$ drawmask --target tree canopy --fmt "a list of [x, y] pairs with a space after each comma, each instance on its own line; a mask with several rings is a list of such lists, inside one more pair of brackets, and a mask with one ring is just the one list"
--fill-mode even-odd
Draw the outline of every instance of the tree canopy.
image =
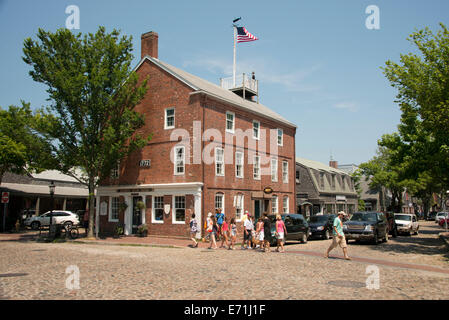
[[[100, 180], [108, 177], [112, 168], [116, 166], [117, 162], [131, 152], [144, 146], [151, 137], [139, 135], [136, 131], [144, 125], [144, 116], [134, 111], [135, 106], [141, 101], [147, 90], [147, 80], [139, 81], [138, 75], [129, 67], [132, 61], [132, 37], [120, 36], [120, 31], [114, 30], [107, 34], [104, 27], [100, 27], [96, 33], [82, 34], [74, 34], [66, 29], [60, 29], [53, 33], [39, 29], [36, 41], [29, 38], [24, 41], [24, 61], [31, 66], [30, 76], [36, 81], [46, 85], [50, 103], [49, 109], [40, 109], [41, 114], [48, 115], [39, 124], [38, 129], [47, 139], [57, 162], [57, 169], [77, 179], [88, 186], [89, 190], [90, 227], [88, 236], [93, 237], [94, 208], [93, 194]], [[86, 174], [80, 177], [77, 173], [79, 167]]]

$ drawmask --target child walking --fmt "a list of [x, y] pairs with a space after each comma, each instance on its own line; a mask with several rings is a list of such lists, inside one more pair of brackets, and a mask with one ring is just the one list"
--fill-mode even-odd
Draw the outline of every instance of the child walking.
[[192, 213], [191, 219], [190, 222], [190, 231], [191, 239], [193, 242], [194, 243], [192, 247], [195, 248], [199, 247], [198, 246], [198, 243], [195, 238], [198, 231], [197, 221], [196, 221], [195, 217], [195, 213]]

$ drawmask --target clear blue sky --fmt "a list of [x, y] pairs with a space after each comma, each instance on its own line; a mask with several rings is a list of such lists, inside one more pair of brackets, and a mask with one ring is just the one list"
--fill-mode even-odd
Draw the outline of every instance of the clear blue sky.
[[[22, 60], [23, 40], [27, 37], [35, 38], [38, 28], [54, 31], [65, 26], [67, 15], [64, 11], [68, 5], [77, 5], [80, 10], [80, 29], [74, 32], [95, 32], [100, 24], [110, 31], [115, 28], [134, 38], [135, 65], [140, 57], [140, 34], [153, 30], [159, 33], [159, 59], [218, 84], [219, 77], [232, 75], [233, 38], [232, 19], [242, 16], [242, 25], [261, 40], [238, 45], [238, 73], [255, 71], [260, 81], [260, 101], [299, 126], [296, 138], [297, 156], [328, 163], [331, 154], [341, 164], [367, 162], [374, 154], [381, 134], [395, 132], [401, 114], [394, 101], [396, 92], [388, 83], [379, 68], [389, 59], [398, 62], [400, 54], [415, 50], [405, 38], [417, 28], [428, 26], [433, 30], [438, 30], [440, 21], [449, 26], [449, 0], [414, 1], [410, 0], [372, 0], [318, 1], [314, 0], [270, 1], [219, 1], [201, 0], [179, 1], [102, 1], [98, 0], [40, 1], [0, 0], [0, 33], [1, 37], [0, 66], [0, 105], [4, 108], [12, 104], [19, 104], [21, 99], [31, 103], [34, 108], [47, 104], [45, 87], [34, 82], [28, 74], [29, 68]], [[368, 30], [365, 26], [366, 15], [365, 10], [368, 5], [377, 5], [380, 10], [380, 30]]]

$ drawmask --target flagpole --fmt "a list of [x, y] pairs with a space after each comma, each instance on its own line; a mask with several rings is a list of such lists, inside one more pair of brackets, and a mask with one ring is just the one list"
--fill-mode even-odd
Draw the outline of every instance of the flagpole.
[[234, 43], [233, 66], [233, 87], [235, 87], [236, 83], [236, 36], [237, 30], [235, 25], [233, 26], [234, 32]]

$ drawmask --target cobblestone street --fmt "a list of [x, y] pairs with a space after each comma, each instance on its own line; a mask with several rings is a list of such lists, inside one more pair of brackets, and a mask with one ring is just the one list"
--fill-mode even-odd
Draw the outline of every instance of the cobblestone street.
[[[251, 299], [449, 299], [449, 267], [448, 250], [437, 234], [443, 230], [432, 222], [422, 222], [419, 236], [402, 236], [377, 246], [366, 244], [349, 243], [349, 253], [353, 261], [341, 260], [341, 250], [335, 249], [328, 260], [323, 255], [331, 240], [309, 240], [307, 244], [293, 243], [286, 246], [286, 253], [263, 253], [250, 250], [208, 250], [203, 243], [201, 248], [115, 245], [106, 245], [79, 243], [38, 243], [34, 241], [11, 241], [4, 234], [0, 238], [0, 299]], [[366, 288], [367, 268], [370, 264], [379, 267], [379, 290]], [[65, 270], [71, 265], [78, 266], [80, 273], [79, 289], [66, 289], [66, 280], [72, 275]]]

